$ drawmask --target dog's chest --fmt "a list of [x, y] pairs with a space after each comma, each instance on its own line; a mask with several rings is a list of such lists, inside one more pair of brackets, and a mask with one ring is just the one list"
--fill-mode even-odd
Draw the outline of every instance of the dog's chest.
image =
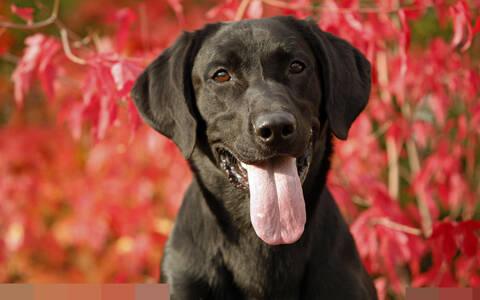
[[248, 247], [229, 247], [224, 254], [225, 263], [227, 267], [232, 273], [233, 283], [248, 297], [252, 299], [258, 298], [265, 299], [298, 299], [299, 297], [301, 282], [305, 269], [305, 256], [291, 248], [282, 246], [276, 249], [263, 244], [253, 243], [249, 241]]

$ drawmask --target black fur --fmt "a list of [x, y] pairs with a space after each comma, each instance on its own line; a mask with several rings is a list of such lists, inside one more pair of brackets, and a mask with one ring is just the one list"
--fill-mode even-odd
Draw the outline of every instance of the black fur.
[[[173, 46], [163, 52], [138, 79], [132, 91], [132, 96], [143, 119], [155, 129], [173, 140], [188, 160], [195, 176], [185, 196], [172, 233], [166, 245], [162, 262], [161, 281], [170, 284], [171, 299], [325, 299], [331, 300], [354, 299], [377, 299], [375, 288], [360, 259], [352, 236], [325, 184], [332, 147], [332, 133], [344, 140], [352, 123], [367, 103], [370, 91], [370, 64], [360, 52], [343, 40], [320, 30], [312, 20], [300, 20], [283, 16], [273, 18], [207, 25], [204, 29], [193, 32], [184, 32]], [[307, 217], [304, 233], [298, 241], [292, 244], [272, 246], [262, 241], [255, 233], [250, 222], [248, 191], [233, 186], [219, 165], [218, 148], [226, 149], [243, 162], [253, 164], [280, 155], [300, 157], [305, 151], [313, 139], [313, 158], [303, 188]], [[256, 118], [272, 112], [286, 112], [296, 119], [295, 133], [289, 141], [274, 146], [267, 146], [259, 142], [252, 124]], [[233, 78], [229, 81], [221, 83], [213, 79], [215, 70], [226, 69]], [[292, 61], [301, 61], [306, 65], [302, 73], [294, 74], [288, 69]]]

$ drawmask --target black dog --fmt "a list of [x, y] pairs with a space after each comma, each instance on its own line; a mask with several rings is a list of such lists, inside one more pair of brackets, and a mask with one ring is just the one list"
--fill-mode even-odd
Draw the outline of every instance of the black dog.
[[344, 140], [352, 123], [367, 103], [371, 87], [370, 64], [362, 54], [345, 41], [320, 30], [314, 21], [283, 17], [206, 25], [204, 29], [193, 32], [185, 32], [147, 68], [137, 81], [132, 91], [132, 96], [142, 117], [149, 125], [175, 142], [190, 165], [195, 175], [183, 201], [175, 226], [165, 248], [162, 264], [161, 281], [169, 284], [172, 299], [314, 299], [330, 300], [353, 299], [377, 299], [375, 288], [360, 259], [352, 236], [325, 184], [331, 150], [332, 133]]

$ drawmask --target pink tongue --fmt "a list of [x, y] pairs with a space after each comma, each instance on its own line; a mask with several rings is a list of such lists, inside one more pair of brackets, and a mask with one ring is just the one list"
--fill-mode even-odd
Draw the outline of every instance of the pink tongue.
[[281, 244], [288, 244], [296, 242], [303, 233], [306, 219], [304, 198], [300, 180], [297, 172], [296, 159], [292, 157], [281, 157], [266, 162], [261, 165], [253, 165], [241, 164], [247, 168], [250, 193], [250, 207], [251, 221], [255, 231], [260, 238], [267, 243], [274, 245]]

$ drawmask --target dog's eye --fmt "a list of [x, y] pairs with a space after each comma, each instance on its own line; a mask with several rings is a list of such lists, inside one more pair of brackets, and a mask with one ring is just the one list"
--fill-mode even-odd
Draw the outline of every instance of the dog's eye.
[[227, 71], [223, 69], [219, 69], [221, 70], [216, 71], [212, 78], [215, 80], [219, 82], [225, 82], [230, 80], [231, 78], [231, 77]]
[[296, 61], [295, 61], [291, 63], [290, 67], [290, 71], [293, 73], [300, 73], [304, 70], [305, 66], [302, 62]]

